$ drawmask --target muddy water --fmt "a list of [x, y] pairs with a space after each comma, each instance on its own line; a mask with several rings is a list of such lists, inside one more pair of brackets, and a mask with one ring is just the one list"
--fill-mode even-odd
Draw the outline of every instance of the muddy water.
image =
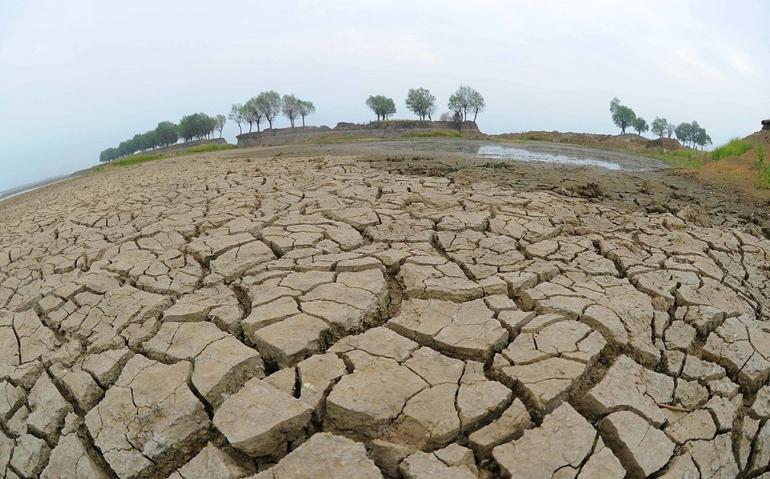
[[553, 154], [542, 152], [535, 152], [520, 148], [509, 147], [497, 145], [485, 145], [478, 148], [477, 155], [483, 158], [530, 162], [539, 162], [568, 165], [573, 166], [591, 166], [605, 168], [611, 170], [619, 170], [624, 169], [620, 163], [590, 158], [581, 158], [560, 154]]
[[631, 171], [648, 171], [666, 168], [665, 164], [654, 159], [639, 156], [588, 148], [542, 144], [523, 144], [514, 146], [495, 144], [487, 144], [478, 147], [476, 154], [481, 158], [505, 161], [536, 162], [557, 165], [580, 167], [596, 167], [616, 171], [622, 170]]

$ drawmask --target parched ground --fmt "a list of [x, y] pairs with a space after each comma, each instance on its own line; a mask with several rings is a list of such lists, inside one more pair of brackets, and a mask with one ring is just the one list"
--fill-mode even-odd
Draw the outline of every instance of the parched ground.
[[770, 243], [738, 225], [707, 226], [691, 209], [656, 214], [545, 191], [522, 191], [481, 181], [463, 185], [448, 178], [397, 174], [352, 157], [254, 158], [239, 154], [172, 159], [129, 168], [111, 168], [0, 204], [0, 476], [14, 478], [399, 478], [697, 478], [770, 477]]

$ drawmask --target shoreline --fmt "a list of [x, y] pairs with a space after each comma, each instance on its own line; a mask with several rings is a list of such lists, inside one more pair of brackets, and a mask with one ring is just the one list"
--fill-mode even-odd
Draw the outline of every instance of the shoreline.
[[0, 202], [2, 202], [19, 196], [48, 186], [75, 178], [79, 176], [79, 172], [57, 177], [25, 185], [0, 192]]

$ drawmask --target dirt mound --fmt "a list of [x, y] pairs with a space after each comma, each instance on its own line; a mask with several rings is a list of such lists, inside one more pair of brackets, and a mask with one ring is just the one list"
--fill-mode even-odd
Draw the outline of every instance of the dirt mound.
[[745, 140], [755, 143], [762, 143], [770, 146], [770, 130], [763, 129], [747, 136]]

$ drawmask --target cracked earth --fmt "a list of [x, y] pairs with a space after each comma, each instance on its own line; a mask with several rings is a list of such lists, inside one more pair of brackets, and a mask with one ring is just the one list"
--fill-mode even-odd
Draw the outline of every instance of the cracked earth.
[[0, 476], [11, 478], [408, 478], [770, 478], [770, 242], [738, 226], [706, 227], [669, 213], [646, 213], [543, 191], [522, 192], [488, 183], [460, 185], [447, 178], [399, 175], [350, 157], [252, 159], [243, 153], [233, 158], [202, 157], [165, 160], [130, 168], [115, 168], [57, 185], [0, 206]]

